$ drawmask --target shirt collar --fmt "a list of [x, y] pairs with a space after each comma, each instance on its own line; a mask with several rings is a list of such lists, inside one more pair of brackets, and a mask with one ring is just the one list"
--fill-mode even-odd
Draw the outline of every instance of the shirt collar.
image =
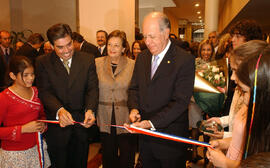
[[[72, 56], [68, 61], [68, 66], [71, 67], [72, 60]], [[61, 58], [60, 59], [63, 63], [63, 59]]]
[[[169, 39], [168, 42], [165, 48], [162, 52], [158, 54], [159, 58], [158, 62], [160, 63], [164, 57], [168, 50], [171, 44], [171, 42]], [[152, 57], [152, 63], [154, 61], [154, 57]]]

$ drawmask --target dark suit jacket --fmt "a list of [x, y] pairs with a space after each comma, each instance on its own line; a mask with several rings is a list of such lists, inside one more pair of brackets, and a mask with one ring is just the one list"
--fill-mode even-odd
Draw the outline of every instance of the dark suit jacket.
[[[150, 120], [158, 131], [179, 136], [188, 137], [188, 113], [187, 109], [193, 92], [195, 68], [194, 63], [194, 57], [178, 47], [175, 43], [171, 43], [169, 48], [152, 79], [150, 78], [151, 74], [151, 63], [152, 55], [148, 49], [141, 52], [136, 61], [132, 79], [129, 91], [128, 105], [130, 109], [139, 109], [142, 119], [143, 120]], [[142, 149], [145, 147], [151, 148], [156, 157], [172, 157], [185, 154], [185, 145], [181, 143], [177, 143], [147, 136], [142, 137]]]
[[[98, 82], [94, 60], [94, 56], [86, 53], [80, 52], [75, 51], [73, 56], [69, 76], [62, 62], [55, 52], [52, 52], [51, 54], [40, 56], [37, 60], [36, 68], [37, 76], [36, 75], [37, 86], [39, 90], [39, 96], [44, 106], [46, 114], [48, 119], [55, 120], [57, 111], [62, 107], [69, 111], [75, 121], [84, 121], [84, 114], [86, 110], [90, 109], [94, 112], [96, 111], [98, 102]], [[60, 141], [55, 143], [63, 144], [67, 143], [70, 136], [70, 132], [68, 129], [73, 126], [62, 128], [58, 126], [53, 130], [52, 136], [53, 136]], [[49, 127], [48, 132], [51, 131]]]
[[82, 46], [80, 51], [92, 54], [96, 57], [94, 58], [101, 57], [101, 55], [97, 47], [94, 45], [86, 41], [85, 40]]
[[16, 53], [16, 55], [20, 55], [28, 57], [32, 62], [34, 66], [35, 65], [35, 61], [38, 55], [39, 55], [38, 51], [34, 48], [28, 43], [26, 42]]
[[[2, 51], [1, 47], [0, 50], [0, 91], [2, 91], [6, 85], [5, 81], [7, 68], [8, 68], [8, 63], [7, 63], [5, 58], [4, 51]], [[9, 61], [14, 54], [14, 50], [11, 48], [10, 47]]]

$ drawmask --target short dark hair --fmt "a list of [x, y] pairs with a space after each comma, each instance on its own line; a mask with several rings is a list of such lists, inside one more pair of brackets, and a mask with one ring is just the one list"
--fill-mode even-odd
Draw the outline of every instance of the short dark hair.
[[72, 40], [76, 41], [80, 43], [82, 43], [84, 41], [84, 37], [80, 34], [76, 32], [73, 32], [72, 35]]
[[66, 37], [67, 36], [73, 37], [72, 36], [72, 31], [69, 25], [68, 24], [64, 24], [61, 23], [57, 24], [56, 24], [51, 27], [47, 30], [47, 37], [51, 44], [54, 45], [55, 40]]
[[44, 40], [44, 39], [41, 34], [37, 33], [33, 33], [35, 34], [30, 35], [27, 41], [28, 42], [34, 45], [35, 44], [39, 44], [45, 41]]
[[241, 20], [237, 22], [231, 27], [230, 32], [231, 35], [235, 34], [239, 34], [243, 36], [244, 36], [246, 41], [255, 40], [262, 40], [263, 36], [262, 31], [260, 27], [256, 21], [254, 20]]
[[108, 33], [104, 30], [98, 30], [96, 33], [96, 34], [100, 32], [103, 32], [105, 35], [106, 39], [108, 39]]

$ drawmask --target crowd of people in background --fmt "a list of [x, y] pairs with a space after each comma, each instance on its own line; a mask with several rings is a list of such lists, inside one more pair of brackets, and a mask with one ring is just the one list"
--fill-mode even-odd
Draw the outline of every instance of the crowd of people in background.
[[[125, 31], [115, 30], [109, 33], [104, 30], [97, 30], [96, 35], [97, 45], [90, 43], [79, 32], [72, 32], [69, 25], [60, 23], [52, 26], [47, 30], [47, 42], [40, 33], [32, 33], [25, 42], [18, 41], [12, 48], [11, 43], [11, 34], [6, 30], [0, 31], [0, 138], [1, 142], [0, 157], [0, 168], [17, 167], [40, 167], [40, 162], [37, 137], [39, 132], [44, 134], [44, 167], [60, 168], [87, 167], [89, 143], [96, 141], [101, 143], [102, 164], [104, 168], [133, 168], [135, 164], [135, 153], [139, 147], [139, 161], [142, 167], [158, 167], [167, 168], [186, 167], [186, 160], [195, 163], [204, 158], [205, 167], [209, 163], [217, 167], [245, 167], [256, 158], [269, 157], [270, 147], [270, 113], [268, 113], [270, 97], [270, 68], [270, 46], [263, 38], [263, 33], [259, 25], [253, 20], [241, 20], [232, 25], [229, 31], [220, 34], [216, 31], [210, 32], [207, 39], [197, 42], [190, 43], [180, 39], [175, 35], [170, 33], [170, 22], [165, 14], [158, 12], [152, 12], [144, 18], [142, 34], [136, 34], [136, 39], [130, 46]], [[202, 109], [196, 100], [197, 94], [193, 92], [195, 75], [197, 68], [207, 65], [213, 61], [229, 59], [228, 70], [228, 85], [220, 91], [223, 96], [215, 97], [217, 103], [222, 101], [222, 107], [210, 110]], [[198, 140], [200, 135], [204, 134], [204, 141], [209, 142], [212, 148], [205, 149], [204, 156], [199, 156], [197, 146], [193, 146], [143, 135], [137, 136], [124, 129], [113, 127], [109, 125], [124, 125], [128, 127], [131, 124], [137, 127]], [[202, 120], [212, 121], [221, 125], [225, 130], [210, 133], [198, 131], [197, 123]], [[58, 120], [59, 124], [45, 124], [39, 119]], [[270, 164], [268, 159], [268, 163], [260, 162], [261, 165]], [[187, 156], [191, 148], [191, 158]]]

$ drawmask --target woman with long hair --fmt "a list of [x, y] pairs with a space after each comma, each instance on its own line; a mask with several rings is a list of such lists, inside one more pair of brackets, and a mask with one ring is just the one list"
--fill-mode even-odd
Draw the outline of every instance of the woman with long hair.
[[[208, 149], [208, 158], [216, 167], [238, 167], [245, 151], [249, 155], [255, 154], [259, 152], [270, 152], [270, 124], [269, 103], [270, 97], [269, 92], [270, 86], [269, 76], [270, 68], [270, 47], [265, 41], [254, 40], [246, 43], [236, 48], [231, 55], [231, 65], [233, 73], [232, 78], [237, 84], [243, 93], [243, 102], [244, 104], [235, 115], [233, 124], [232, 137], [213, 141], [210, 144], [216, 149]], [[234, 67], [234, 61], [239, 59], [244, 56], [246, 57], [236, 69]], [[256, 99], [255, 103], [253, 101], [254, 89], [256, 85]], [[254, 114], [254, 118], [252, 119], [253, 104], [256, 104]], [[257, 63], [258, 65], [257, 77], [255, 79], [256, 67]], [[226, 156], [220, 150], [228, 150]], [[257, 80], [257, 84], [253, 84], [255, 80]], [[250, 132], [251, 121], [253, 122]], [[250, 139], [246, 142], [246, 138]]]

